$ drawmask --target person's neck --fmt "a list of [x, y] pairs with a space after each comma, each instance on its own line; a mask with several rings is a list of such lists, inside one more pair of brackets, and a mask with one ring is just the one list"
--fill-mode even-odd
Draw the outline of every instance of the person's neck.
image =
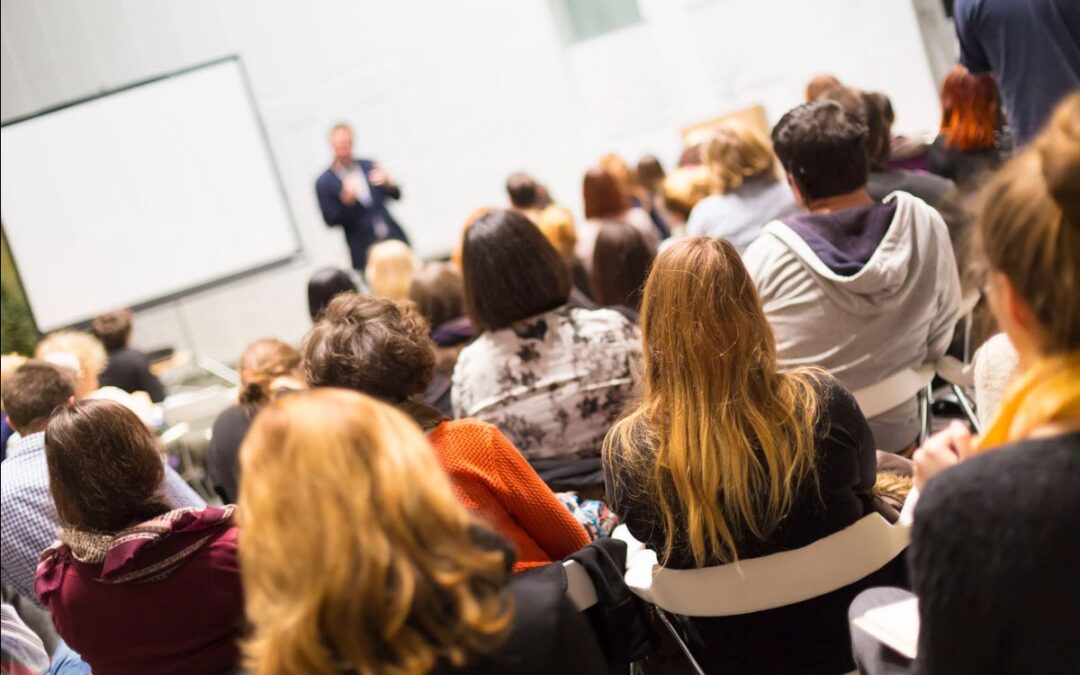
[[865, 186], [851, 192], [819, 199], [809, 200], [806, 204], [807, 210], [812, 213], [831, 213], [849, 208], [872, 205], [875, 203]]
[[337, 169], [347, 169], [351, 167], [353, 163], [353, 159], [351, 157], [343, 160], [343, 159], [335, 157], [334, 161], [332, 166]]

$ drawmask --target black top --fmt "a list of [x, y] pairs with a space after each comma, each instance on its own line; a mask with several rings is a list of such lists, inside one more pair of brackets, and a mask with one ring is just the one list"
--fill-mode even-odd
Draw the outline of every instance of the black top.
[[918, 596], [921, 619], [918, 670], [925, 673], [1019, 674], [1080, 672], [1080, 497], [1080, 431], [1061, 436], [1020, 442], [974, 457], [930, 480], [917, 505], [910, 554], [912, 587]]
[[954, 184], [950, 180], [934, 174], [900, 169], [889, 169], [887, 170], [872, 170], [868, 178], [867, 189], [871, 197], [876, 201], [881, 201], [894, 191], [903, 191], [921, 199], [931, 206], [938, 207], [955, 188]]
[[507, 641], [492, 654], [476, 660], [467, 667], [458, 670], [441, 661], [432, 671], [432, 675], [446, 675], [453, 673], [540, 675], [555, 673], [562, 675], [606, 675], [609, 671], [593, 630], [582, 613], [576, 610], [566, 596], [565, 588], [560, 584], [552, 582], [552, 576], [524, 574], [513, 577], [509, 585], [515, 607], [511, 632]]
[[[899, 557], [874, 575], [832, 593], [789, 606], [739, 616], [693, 619], [692, 624], [706, 673], [835, 673], [853, 670], [846, 607], [860, 590], [873, 585], [906, 585]], [[737, 542], [737, 553], [743, 560], [801, 547], [849, 526], [875, 509], [871, 492], [876, 476], [876, 451], [872, 433], [854, 398], [836, 380], [826, 377], [818, 388], [822, 407], [816, 430], [820, 498], [810, 480], [800, 487], [790, 514], [764, 541], [747, 536]], [[643, 495], [640, 485], [628, 484], [632, 476], [621, 474], [619, 483], [611, 481], [620, 467], [610, 466], [604, 468], [609, 503], [635, 537], [659, 552], [664, 546], [659, 512]], [[695, 566], [683, 536], [676, 534], [676, 549], [666, 566], [673, 568], [691, 568]]]
[[108, 362], [106, 368], [99, 376], [99, 385], [104, 386], [114, 386], [130, 393], [145, 391], [153, 402], [157, 403], [163, 401], [165, 397], [164, 387], [158, 379], [150, 371], [148, 358], [141, 352], [125, 347], [120, 349], [108, 352]]
[[993, 146], [971, 151], [945, 146], [944, 135], [939, 135], [928, 150], [928, 169], [938, 175], [949, 179], [962, 186], [968, 186], [999, 167], [1001, 163], [1001, 157], [997, 147]]
[[212, 430], [212, 435], [208, 451], [207, 466], [209, 477], [216, 492], [226, 504], [235, 503], [238, 496], [239, 471], [238, 456], [240, 446], [252, 422], [255, 411], [251, 406], [233, 405], [221, 413], [215, 421]]
[[878, 248], [888, 231], [895, 217], [897, 206], [896, 199], [888, 202], [847, 208], [831, 212], [811, 212], [794, 214], [783, 219], [784, 224], [796, 232], [826, 266], [836, 274], [847, 277], [856, 275], [864, 268]]

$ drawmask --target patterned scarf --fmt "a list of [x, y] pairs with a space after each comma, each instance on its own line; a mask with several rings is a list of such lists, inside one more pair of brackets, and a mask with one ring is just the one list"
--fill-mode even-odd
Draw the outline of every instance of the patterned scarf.
[[1037, 429], [1050, 423], [1080, 420], [1080, 352], [1074, 352], [1061, 356], [1042, 359], [1027, 369], [1009, 389], [997, 416], [977, 443], [977, 451], [981, 452], [1006, 443], [1027, 438]]
[[44, 552], [38, 568], [39, 595], [43, 580], [48, 587], [51, 574], [72, 560], [82, 564], [102, 565], [98, 580], [113, 584], [155, 581], [167, 577], [222, 530], [232, 526], [235, 509], [234, 504], [220, 508], [185, 508], [169, 511], [157, 517], [113, 534], [99, 533], [67, 529], [61, 531], [60, 540]]

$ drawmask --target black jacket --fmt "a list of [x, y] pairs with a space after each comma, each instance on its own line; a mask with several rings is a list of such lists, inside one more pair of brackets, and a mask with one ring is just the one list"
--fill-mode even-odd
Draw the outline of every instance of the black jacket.
[[150, 371], [148, 358], [141, 352], [123, 346], [123, 348], [108, 352], [108, 361], [106, 369], [99, 375], [99, 385], [104, 386], [114, 386], [130, 393], [138, 391], [143, 391], [147, 393], [152, 401], [156, 403], [161, 402], [166, 397], [163, 385]]

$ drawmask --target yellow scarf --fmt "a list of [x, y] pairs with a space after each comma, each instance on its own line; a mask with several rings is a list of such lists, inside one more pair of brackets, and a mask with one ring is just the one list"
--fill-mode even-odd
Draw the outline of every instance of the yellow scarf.
[[1027, 438], [1038, 428], [1052, 422], [1080, 419], [1080, 352], [1074, 352], [1061, 356], [1042, 359], [1025, 370], [1009, 388], [999, 413], [977, 443], [977, 451], [987, 450], [1006, 443]]

